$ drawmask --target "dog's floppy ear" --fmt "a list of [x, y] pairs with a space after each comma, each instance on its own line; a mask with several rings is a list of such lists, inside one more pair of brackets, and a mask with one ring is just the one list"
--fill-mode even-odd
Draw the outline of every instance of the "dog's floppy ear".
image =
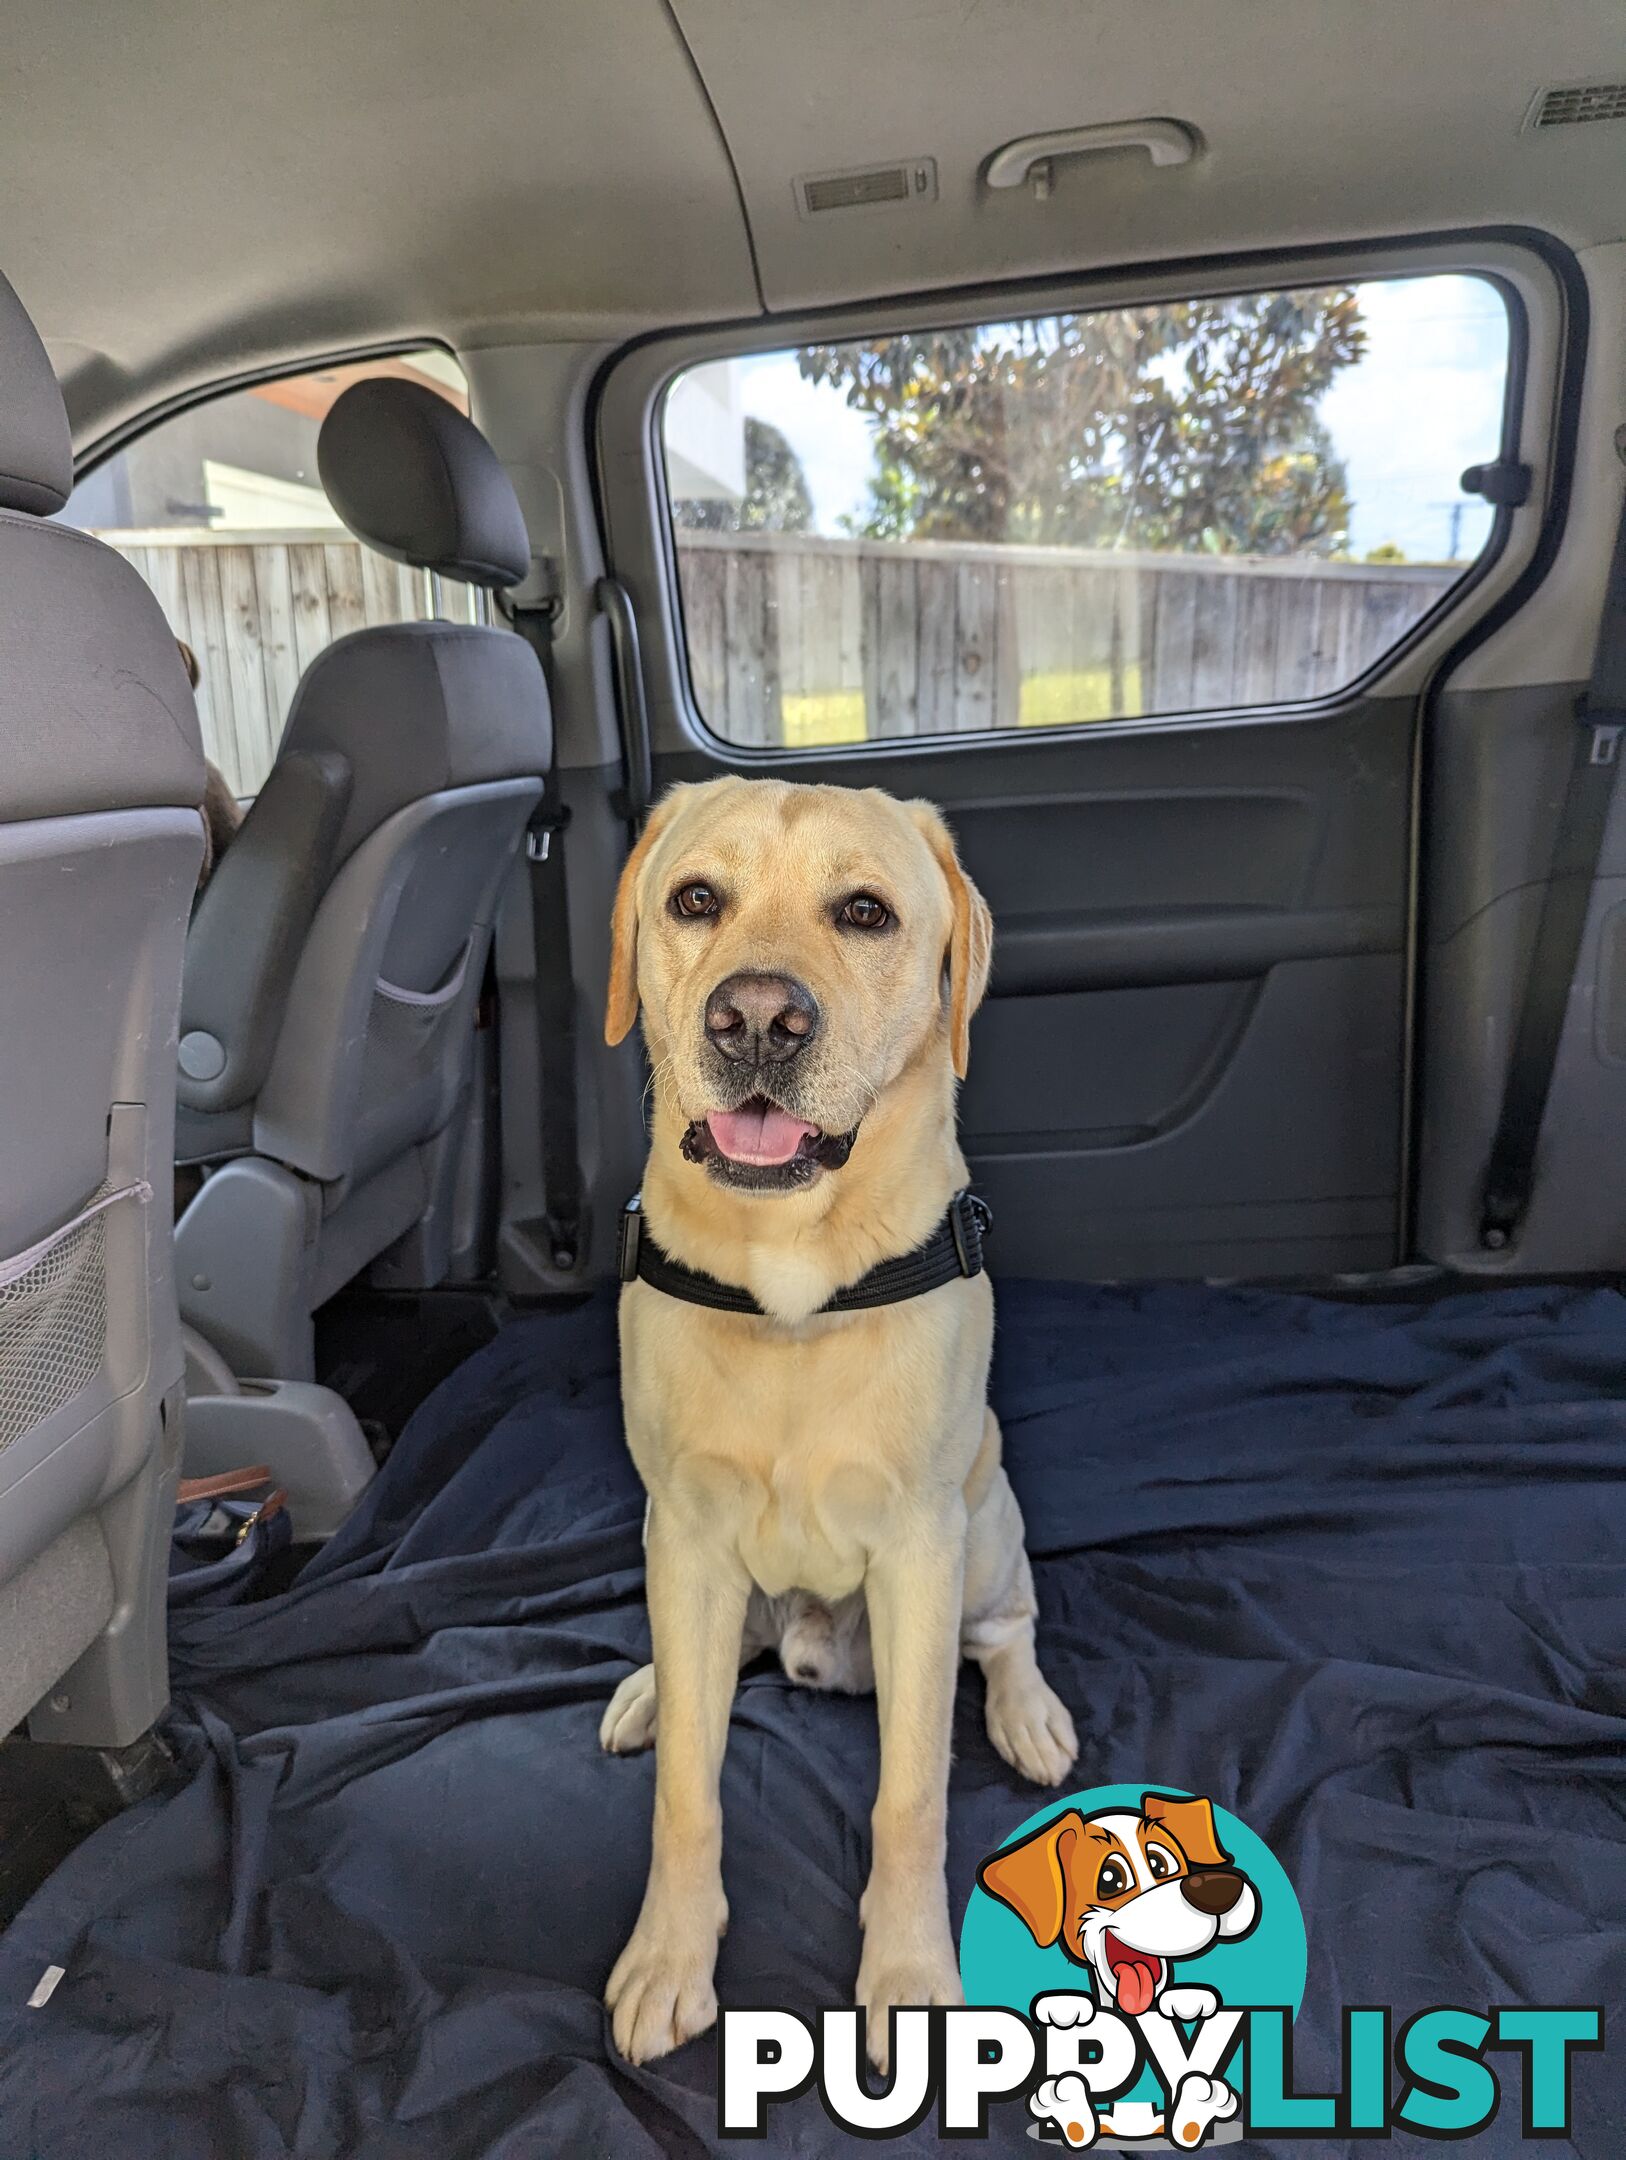
[[1229, 1867], [1233, 1857], [1219, 1845], [1212, 1805], [1206, 1797], [1185, 1799], [1150, 1792], [1143, 1795], [1142, 1811], [1147, 1821], [1165, 1829], [1171, 1834], [1194, 1869]]
[[990, 968], [993, 924], [990, 909], [961, 864], [952, 835], [937, 808], [919, 800], [908, 805], [948, 883], [953, 913], [947, 960], [950, 989], [950, 1034], [954, 1072], [962, 1080], [968, 1070], [970, 1021], [985, 993]]
[[1040, 1947], [1051, 1947], [1060, 1936], [1065, 1919], [1067, 1898], [1066, 1868], [1072, 1847], [1084, 1826], [1079, 1810], [1071, 1808], [1024, 1839], [987, 1858], [978, 1869], [978, 1881], [987, 1892], [1015, 1911]]
[[611, 954], [605, 1018], [605, 1040], [611, 1047], [621, 1043], [638, 1018], [639, 1002], [637, 978], [638, 888], [640, 873], [651, 848], [675, 812], [683, 789], [674, 789], [653, 812], [621, 872], [613, 908]]

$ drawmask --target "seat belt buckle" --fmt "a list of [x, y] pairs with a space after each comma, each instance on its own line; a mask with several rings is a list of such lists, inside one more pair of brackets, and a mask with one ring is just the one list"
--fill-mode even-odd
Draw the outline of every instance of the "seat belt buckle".
[[563, 833], [570, 819], [569, 806], [559, 805], [537, 813], [527, 825], [525, 835], [525, 854], [532, 863], [546, 863], [550, 858], [553, 837]]
[[625, 1284], [637, 1280], [643, 1221], [641, 1194], [635, 1194], [623, 1209], [618, 1230], [617, 1269], [619, 1280]]
[[1479, 1240], [1482, 1250], [1499, 1253], [1506, 1251], [1512, 1243], [1522, 1212], [1519, 1202], [1510, 1195], [1492, 1190], [1485, 1195], [1482, 1205]]
[[1577, 701], [1576, 716], [1580, 723], [1591, 730], [1592, 740], [1588, 763], [1594, 766], [1603, 767], [1615, 766], [1619, 761], [1621, 736], [1626, 730], [1626, 711], [1604, 707], [1592, 707], [1584, 696]]

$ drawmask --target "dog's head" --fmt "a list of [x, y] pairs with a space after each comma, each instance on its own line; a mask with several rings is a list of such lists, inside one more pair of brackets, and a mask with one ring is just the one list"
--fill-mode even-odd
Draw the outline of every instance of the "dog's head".
[[984, 1889], [1015, 1911], [1042, 1948], [1058, 1943], [1070, 1959], [1092, 1971], [1098, 1996], [1133, 2016], [1148, 2010], [1170, 1980], [1173, 1960], [1200, 1955], [1221, 1940], [1235, 1940], [1251, 1931], [1259, 1916], [1258, 1894], [1219, 1843], [1211, 1802], [1146, 1793], [1140, 1810], [1108, 1810], [1087, 1818], [1073, 1808], [982, 1863], [977, 1876]]
[[863, 1117], [916, 1059], [938, 1053], [964, 1076], [970, 1019], [986, 984], [991, 940], [989, 912], [958, 861], [952, 838], [935, 808], [869, 791], [732, 778], [673, 790], [654, 812], [622, 875], [614, 911], [606, 1038], [622, 1041], [642, 1010], [658, 1086], [679, 1114], [685, 1155], [722, 1184], [757, 1193], [801, 1190], [846, 1162]]

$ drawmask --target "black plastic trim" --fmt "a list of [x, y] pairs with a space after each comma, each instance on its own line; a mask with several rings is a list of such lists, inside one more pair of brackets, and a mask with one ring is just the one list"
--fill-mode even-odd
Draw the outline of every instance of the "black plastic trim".
[[1404, 941], [1404, 916], [1398, 904], [1329, 908], [1237, 906], [1044, 914], [1003, 913], [999, 928], [999, 964], [988, 990], [993, 997], [1062, 994], [1104, 988], [1254, 980], [1287, 962], [1401, 951]]
[[[1422, 963], [1428, 935], [1428, 899], [1422, 876], [1422, 842], [1432, 811], [1425, 749], [1443, 691], [1461, 663], [1513, 618], [1545, 581], [1557, 557], [1567, 523], [1573, 489], [1591, 322], [1590, 292], [1575, 253], [1549, 237], [1542, 257], [1558, 282], [1566, 311], [1549, 456], [1547, 494], [1535, 547], [1519, 576], [1489, 608], [1465, 626], [1462, 636], [1442, 654], [1419, 699], [1414, 742], [1404, 1034], [1405, 1049], [1400, 1200], [1400, 1257], [1403, 1262], [1415, 1257], [1419, 1198], [1415, 1156], [1426, 1079], [1416, 1051]], [[1517, 459], [1521, 447], [1515, 443], [1510, 454]]]

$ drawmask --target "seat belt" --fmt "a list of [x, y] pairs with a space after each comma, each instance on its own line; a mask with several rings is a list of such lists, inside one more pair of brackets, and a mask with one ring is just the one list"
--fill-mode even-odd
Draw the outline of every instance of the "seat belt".
[[1480, 1229], [1480, 1244], [1488, 1251], [1503, 1251], [1516, 1237], [1533, 1192], [1537, 1148], [1585, 929], [1592, 887], [1608, 823], [1626, 720], [1626, 513], [1624, 509], [1614, 545], [1589, 686], [1577, 704], [1575, 748], [1518, 1018], [1499, 1118], [1486, 1171]]
[[[571, 813], [561, 797], [557, 748], [540, 800], [527, 828], [526, 839], [535, 961], [534, 996], [538, 1070], [542, 1102], [542, 1169], [546, 1240], [550, 1262], [560, 1273], [575, 1270], [583, 1251], [575, 1044], [575, 995], [571, 959], [568, 894], [562, 838]], [[554, 701], [553, 641], [562, 602], [556, 593], [536, 606], [509, 605], [502, 610], [539, 657], [552, 705]]]

